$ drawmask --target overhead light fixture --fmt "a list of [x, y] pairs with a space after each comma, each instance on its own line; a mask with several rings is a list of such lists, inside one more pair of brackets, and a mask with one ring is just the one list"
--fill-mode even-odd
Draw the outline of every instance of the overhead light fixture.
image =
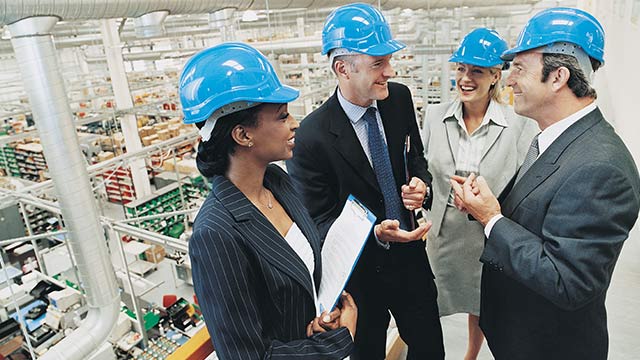
[[256, 12], [252, 10], [246, 10], [243, 14], [241, 20], [241, 21], [246, 22], [251, 22], [256, 21], [258, 20], [258, 16]]

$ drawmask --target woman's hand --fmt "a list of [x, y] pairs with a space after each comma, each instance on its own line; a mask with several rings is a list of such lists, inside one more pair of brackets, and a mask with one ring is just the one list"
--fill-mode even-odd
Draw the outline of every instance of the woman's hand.
[[354, 300], [350, 294], [345, 291], [343, 291], [341, 298], [342, 307], [341, 311], [340, 320], [340, 325], [348, 329], [353, 339], [355, 339], [358, 311], [357, 307]]
[[340, 322], [341, 310], [336, 307], [332, 312], [328, 313], [326, 311], [318, 317], [314, 318], [307, 326], [307, 336], [311, 336], [315, 333], [318, 333], [338, 329], [340, 326]]
[[357, 318], [357, 307], [351, 295], [344, 291], [341, 297], [342, 309], [336, 308], [330, 313], [324, 313], [320, 316], [313, 319], [307, 326], [306, 332], [308, 337], [316, 333], [320, 333], [337, 329], [341, 327], [346, 327], [349, 331], [353, 340], [355, 337]]

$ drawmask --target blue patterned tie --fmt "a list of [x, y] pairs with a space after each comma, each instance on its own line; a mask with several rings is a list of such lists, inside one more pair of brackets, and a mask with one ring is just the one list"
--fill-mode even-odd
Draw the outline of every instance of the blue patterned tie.
[[533, 139], [529, 149], [521, 166], [519, 170], [514, 184], [519, 182], [523, 178], [525, 174], [533, 164], [536, 160], [539, 154], [539, 146], [538, 141], [539, 133]]
[[367, 124], [368, 144], [375, 174], [384, 199], [385, 213], [387, 219], [396, 219], [400, 221], [400, 227], [405, 230], [410, 229], [406, 218], [403, 214], [403, 206], [395, 181], [392, 170], [388, 149], [382, 137], [377, 121], [375, 107], [369, 107], [363, 116]]

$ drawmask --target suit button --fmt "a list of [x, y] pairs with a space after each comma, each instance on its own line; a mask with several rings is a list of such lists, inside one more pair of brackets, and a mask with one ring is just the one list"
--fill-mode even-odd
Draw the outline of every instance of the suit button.
[[499, 267], [498, 270], [501, 272], [503, 272], [503, 267]]
[[381, 266], [376, 266], [375, 269], [376, 273], [380, 273], [382, 269]]

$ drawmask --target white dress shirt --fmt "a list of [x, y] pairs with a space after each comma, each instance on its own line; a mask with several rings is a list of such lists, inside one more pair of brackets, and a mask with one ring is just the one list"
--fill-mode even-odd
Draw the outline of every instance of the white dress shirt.
[[[373, 166], [369, 149], [368, 136], [366, 121], [362, 118], [369, 107], [375, 107], [377, 110], [377, 102], [374, 100], [372, 104], [368, 107], [364, 107], [351, 103], [343, 96], [338, 88], [336, 91], [338, 100], [342, 108], [349, 119], [352, 126], [372, 168]], [[381, 118], [379, 111], [376, 111], [376, 116], [378, 127], [383, 140], [386, 144], [386, 138]]]

